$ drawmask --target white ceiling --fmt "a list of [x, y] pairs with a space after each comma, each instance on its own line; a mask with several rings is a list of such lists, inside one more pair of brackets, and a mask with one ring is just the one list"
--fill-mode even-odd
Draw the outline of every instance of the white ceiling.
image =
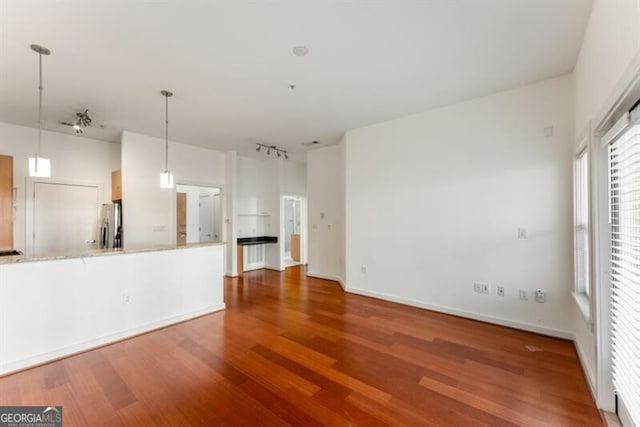
[[[50, 48], [53, 55], [43, 58], [45, 129], [72, 132], [56, 122], [73, 120], [75, 112], [87, 107], [95, 122], [105, 124], [104, 130], [93, 126], [84, 135], [104, 140], [119, 140], [119, 131], [124, 129], [163, 138], [164, 102], [160, 89], [170, 89], [176, 94], [170, 101], [170, 139], [185, 143], [255, 155], [253, 142], [271, 143], [301, 154], [308, 148], [300, 143], [318, 140], [324, 145], [336, 143], [347, 130], [572, 72], [591, 7], [591, 0], [349, 0], [244, 0], [216, 1], [170, 0], [144, 1], [122, 0], [99, 1], [1, 0], [0, 9], [0, 121], [37, 126], [37, 55], [28, 48], [33, 42]], [[305, 58], [292, 55], [292, 47], [306, 45], [311, 52]]]

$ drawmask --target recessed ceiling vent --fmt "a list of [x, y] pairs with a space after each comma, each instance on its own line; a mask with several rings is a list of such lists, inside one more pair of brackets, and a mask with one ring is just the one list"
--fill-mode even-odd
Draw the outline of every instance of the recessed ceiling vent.
[[297, 46], [293, 48], [293, 54], [300, 57], [305, 56], [309, 53], [309, 49], [307, 47], [303, 46]]

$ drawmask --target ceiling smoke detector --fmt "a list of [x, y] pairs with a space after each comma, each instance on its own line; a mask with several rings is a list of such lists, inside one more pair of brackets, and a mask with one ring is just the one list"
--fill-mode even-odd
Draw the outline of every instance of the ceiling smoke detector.
[[293, 48], [293, 54], [300, 57], [305, 56], [309, 53], [309, 49], [307, 47], [303, 46], [297, 46]]

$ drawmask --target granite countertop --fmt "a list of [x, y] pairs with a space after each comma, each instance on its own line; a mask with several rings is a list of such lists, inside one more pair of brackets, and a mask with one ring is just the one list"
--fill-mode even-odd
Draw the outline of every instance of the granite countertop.
[[210, 246], [225, 245], [227, 242], [207, 242], [205, 243], [193, 243], [182, 246], [172, 245], [163, 245], [144, 247], [136, 247], [120, 249], [92, 249], [80, 252], [56, 253], [45, 254], [33, 256], [20, 255], [6, 256], [0, 256], [0, 265], [7, 264], [32, 262], [94, 257], [103, 256], [161, 251], [168, 250], [185, 249]]

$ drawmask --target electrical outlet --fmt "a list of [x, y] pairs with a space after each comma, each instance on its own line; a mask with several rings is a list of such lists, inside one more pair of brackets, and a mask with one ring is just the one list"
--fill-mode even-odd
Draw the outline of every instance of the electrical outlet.
[[535, 294], [535, 299], [537, 303], [545, 303], [546, 301], [546, 295], [544, 291], [542, 290], [537, 290]]
[[526, 290], [520, 289], [519, 292], [519, 299], [522, 300], [528, 300], [528, 294]]
[[484, 294], [488, 294], [489, 292], [489, 285], [487, 284], [483, 284], [482, 287], [482, 293]]
[[500, 296], [504, 296], [505, 294], [505, 290], [503, 286], [498, 286], [497, 289], [497, 295]]
[[362, 266], [361, 269], [361, 273], [363, 274], [367, 274], [368, 272], [368, 268], [366, 266]]
[[482, 284], [475, 282], [474, 283], [474, 292], [478, 293], [482, 293]]
[[130, 303], [130, 295], [126, 294], [123, 294], [123, 304], [127, 304]]
[[518, 239], [527, 239], [527, 232], [526, 228], [522, 227], [519, 227], [518, 230], [518, 235], [517, 233]]

